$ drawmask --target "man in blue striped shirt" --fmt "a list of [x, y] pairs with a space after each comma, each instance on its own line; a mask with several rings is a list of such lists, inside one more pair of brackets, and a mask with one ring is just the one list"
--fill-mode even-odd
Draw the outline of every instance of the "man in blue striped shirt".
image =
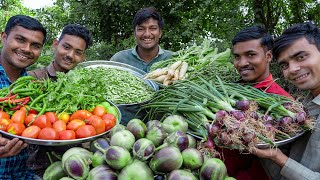
[[[27, 75], [25, 68], [33, 64], [39, 57], [46, 38], [46, 30], [40, 22], [33, 18], [23, 15], [11, 16], [6, 25], [5, 30], [1, 35], [2, 48], [0, 58], [0, 89], [9, 86], [12, 82], [16, 81], [19, 77]], [[13, 179], [29, 180], [40, 178], [35, 176], [33, 172], [27, 168], [26, 163], [28, 157], [27, 144], [16, 138], [11, 140], [4, 138], [0, 135], [0, 180]]]

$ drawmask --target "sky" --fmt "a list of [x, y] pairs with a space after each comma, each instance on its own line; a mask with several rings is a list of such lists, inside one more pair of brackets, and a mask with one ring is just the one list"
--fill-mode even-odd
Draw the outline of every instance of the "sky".
[[56, 1], [54, 0], [22, 0], [22, 4], [26, 7], [33, 9], [37, 9], [42, 8], [47, 6], [51, 6], [54, 4], [52, 3]]

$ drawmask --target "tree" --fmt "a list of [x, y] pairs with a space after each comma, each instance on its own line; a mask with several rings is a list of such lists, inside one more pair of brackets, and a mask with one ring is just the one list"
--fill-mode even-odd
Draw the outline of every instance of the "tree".
[[3, 31], [7, 22], [11, 16], [13, 16], [19, 14], [23, 14], [33, 16], [34, 14], [32, 11], [27, 8], [25, 8], [22, 4], [20, 0], [0, 0], [0, 25], [1, 31]]

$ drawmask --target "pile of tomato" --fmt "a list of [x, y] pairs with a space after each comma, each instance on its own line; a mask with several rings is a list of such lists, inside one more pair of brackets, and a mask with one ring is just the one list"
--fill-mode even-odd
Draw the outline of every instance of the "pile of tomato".
[[71, 114], [64, 112], [57, 114], [53, 112], [47, 112], [43, 115], [39, 115], [36, 111], [32, 110], [32, 109], [28, 111], [27, 108], [23, 107], [13, 113], [11, 117], [4, 111], [0, 111], [0, 130], [8, 132], [8, 133], [25, 137], [30, 138], [49, 140], [68, 140], [75, 139], [84, 138], [97, 135], [105, 132], [109, 130], [114, 127], [117, 121], [117, 109], [109, 104], [107, 101], [96, 106], [92, 111], [84, 110], [78, 110]]

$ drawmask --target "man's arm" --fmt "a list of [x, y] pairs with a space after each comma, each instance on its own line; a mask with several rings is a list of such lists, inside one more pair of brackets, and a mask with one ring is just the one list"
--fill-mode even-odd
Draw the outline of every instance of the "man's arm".
[[262, 149], [254, 148], [252, 153], [262, 158], [264, 158], [272, 160], [275, 163], [280, 166], [281, 170], [281, 175], [291, 180], [311, 180], [320, 179], [320, 173], [318, 172], [313, 171], [294, 160], [288, 157], [284, 154], [282, 153], [280, 149]]

